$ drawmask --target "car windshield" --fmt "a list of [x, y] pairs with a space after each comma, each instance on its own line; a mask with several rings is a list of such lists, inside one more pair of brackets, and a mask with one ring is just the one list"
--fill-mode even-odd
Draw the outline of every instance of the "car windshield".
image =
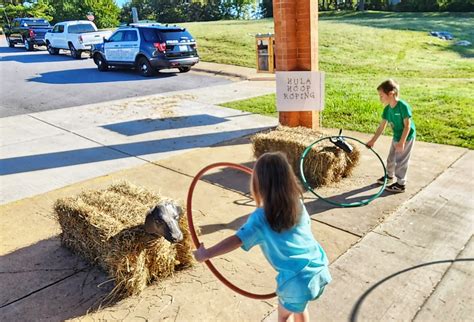
[[42, 20], [23, 20], [22, 24], [24, 25], [22, 26], [26, 26], [43, 27], [49, 27], [50, 25], [48, 21]]
[[96, 30], [93, 25], [89, 24], [77, 24], [75, 25], [70, 25], [68, 28], [68, 32], [73, 34], [86, 33], [91, 32], [95, 32]]

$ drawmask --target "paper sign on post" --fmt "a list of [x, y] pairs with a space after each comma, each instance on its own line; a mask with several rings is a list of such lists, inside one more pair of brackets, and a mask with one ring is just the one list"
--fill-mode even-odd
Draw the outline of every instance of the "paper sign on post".
[[324, 106], [324, 73], [313, 71], [276, 71], [277, 99], [277, 111], [302, 111], [323, 110]]

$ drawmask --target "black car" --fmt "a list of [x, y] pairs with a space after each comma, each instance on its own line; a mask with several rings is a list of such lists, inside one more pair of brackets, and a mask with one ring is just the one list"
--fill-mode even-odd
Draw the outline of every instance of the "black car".
[[46, 32], [50, 31], [52, 28], [47, 20], [40, 18], [15, 18], [5, 29], [5, 34], [7, 42], [9, 47], [13, 47], [17, 44], [23, 44], [26, 50], [30, 51], [34, 50], [34, 45], [41, 46], [45, 46], [45, 36]]
[[107, 39], [104, 39], [103, 43], [95, 45], [92, 50], [92, 56], [100, 71], [106, 71], [112, 66], [116, 66], [137, 68], [143, 76], [152, 76], [157, 71], [161, 69], [178, 68], [181, 73], [188, 72], [192, 66], [199, 62], [196, 41], [186, 29], [175, 26], [170, 26], [158, 24], [131, 24], [116, 31]]

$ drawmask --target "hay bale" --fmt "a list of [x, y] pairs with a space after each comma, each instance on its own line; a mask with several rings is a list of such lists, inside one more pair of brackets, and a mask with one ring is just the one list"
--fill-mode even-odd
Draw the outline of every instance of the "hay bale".
[[[339, 182], [342, 178], [350, 176], [353, 170], [358, 163], [360, 156], [360, 151], [352, 143], [353, 149], [352, 153], [347, 153], [334, 145], [328, 140], [324, 140], [314, 146], [305, 158], [304, 166], [305, 176], [308, 182], [312, 186], [320, 186], [327, 185], [334, 182]], [[267, 152], [273, 152], [280, 151], [285, 153], [297, 176], [300, 177], [299, 165], [301, 155], [307, 147], [318, 139], [328, 135], [303, 127], [296, 127], [292, 128], [283, 126], [279, 126], [275, 129], [267, 132], [258, 133], [251, 138], [253, 146], [254, 154], [256, 158]]]
[[84, 192], [77, 196], [57, 200], [54, 206], [62, 230], [61, 241], [66, 246], [89, 261], [99, 266], [114, 278], [116, 285], [113, 291], [114, 296], [122, 297], [138, 294], [152, 281], [172, 275], [175, 270], [190, 266], [192, 262], [191, 241], [186, 216], [182, 214], [179, 225], [183, 233], [183, 241], [173, 245], [162, 237], [157, 237], [146, 233], [143, 228], [145, 217], [149, 209], [165, 199], [157, 194], [125, 182], [112, 185], [104, 190]]

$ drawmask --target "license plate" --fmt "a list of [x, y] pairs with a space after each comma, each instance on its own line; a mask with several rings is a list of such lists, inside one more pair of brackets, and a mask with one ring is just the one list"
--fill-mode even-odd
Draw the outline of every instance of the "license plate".
[[184, 51], [188, 51], [188, 46], [184, 45], [180, 45], [179, 47], [179, 51], [183, 52]]

